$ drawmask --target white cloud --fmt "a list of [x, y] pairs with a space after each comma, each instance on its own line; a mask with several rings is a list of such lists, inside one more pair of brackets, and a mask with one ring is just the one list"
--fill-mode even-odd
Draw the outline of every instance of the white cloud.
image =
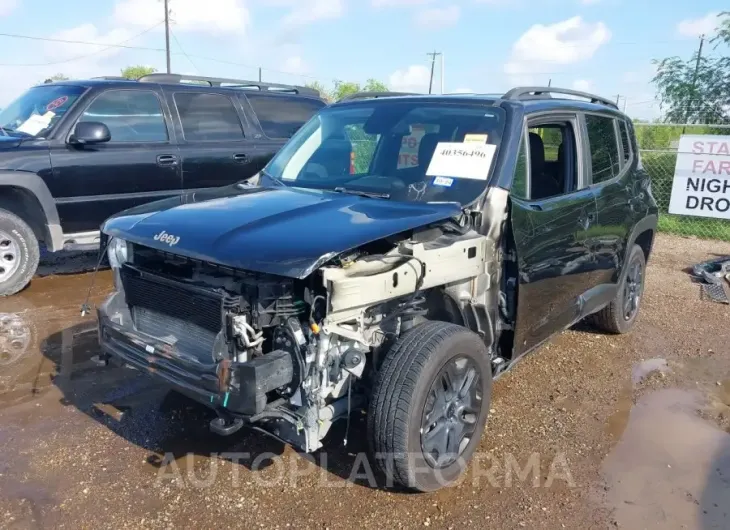
[[[99, 43], [98, 45], [54, 42], [45, 44], [44, 48], [45, 56], [53, 60], [62, 60], [85, 56], [82, 62], [87, 64], [91, 62], [98, 63], [102, 58], [119, 53], [123, 48], [113, 47], [106, 50], [108, 44], [118, 44], [133, 37], [133, 33], [127, 29], [119, 28], [113, 29], [107, 32], [101, 32], [94, 24], [88, 23], [72, 28], [59, 31], [51, 35], [49, 38], [69, 41], [90, 42]], [[68, 66], [73, 68], [78, 61], [69, 61]], [[64, 64], [63, 68], [67, 69]]]
[[286, 58], [283, 62], [281, 66], [281, 71], [290, 74], [301, 75], [306, 73], [308, 69], [308, 65], [301, 56], [297, 55], [293, 55]]
[[474, 93], [476, 92], [470, 88], [458, 88], [454, 90], [449, 93], [461, 94], [465, 94]]
[[567, 65], [590, 59], [602, 45], [606, 44], [611, 39], [611, 32], [603, 22], [594, 23], [586, 22], [579, 16], [550, 25], [535, 24], [521, 36], [513, 46], [510, 57], [504, 66], [504, 71], [517, 83], [530, 82], [531, 75], [543, 71], [553, 71], [556, 65]]
[[572, 82], [572, 89], [585, 92], [595, 92], [595, 85], [592, 80], [580, 79]]
[[[241, 0], [176, 0], [170, 3], [171, 17], [173, 28], [182, 31], [195, 31], [212, 33], [217, 32], [242, 32], [248, 27], [251, 18], [249, 11]], [[164, 20], [164, 12], [163, 3], [152, 0], [119, 0], [116, 4], [114, 10], [114, 20], [118, 23], [124, 25], [151, 26]]]
[[388, 84], [391, 90], [395, 91], [412, 92], [427, 92], [429, 83], [430, 71], [426, 66], [420, 65], [412, 65], [404, 70], [399, 70], [390, 75]]
[[299, 27], [322, 20], [329, 20], [339, 18], [344, 14], [345, 8], [343, 0], [301, 0], [293, 4], [294, 6], [290, 12], [285, 16], [282, 22], [285, 27]]
[[459, 20], [461, 13], [460, 7], [457, 4], [440, 8], [432, 8], [423, 10], [416, 14], [415, 19], [415, 23], [419, 26], [424, 28], [433, 29], [441, 28], [455, 25]]
[[0, 16], [4, 16], [10, 14], [18, 5], [18, 0], [0, 0]]
[[698, 37], [701, 35], [710, 35], [714, 34], [719, 24], [718, 13], [716, 12], [711, 12], [703, 17], [692, 19], [685, 19], [678, 23], [677, 28], [678, 34], [684, 37]]

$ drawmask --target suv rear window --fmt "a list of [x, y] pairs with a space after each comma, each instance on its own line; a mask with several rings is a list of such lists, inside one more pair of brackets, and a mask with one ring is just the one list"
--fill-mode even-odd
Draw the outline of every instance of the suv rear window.
[[598, 183], [603, 182], [611, 179], [618, 175], [620, 168], [620, 163], [619, 154], [613, 118], [591, 115], [585, 117], [588, 134], [592, 165], [592, 183]]
[[324, 102], [314, 99], [282, 95], [256, 94], [247, 94], [246, 96], [252, 107], [266, 136], [270, 138], [289, 138], [320, 109], [325, 106]]
[[184, 137], [188, 141], [205, 141], [238, 140], [244, 137], [242, 126], [237, 112], [230, 97], [218, 94], [198, 92], [181, 92], [174, 94], [174, 101], [181, 119]]

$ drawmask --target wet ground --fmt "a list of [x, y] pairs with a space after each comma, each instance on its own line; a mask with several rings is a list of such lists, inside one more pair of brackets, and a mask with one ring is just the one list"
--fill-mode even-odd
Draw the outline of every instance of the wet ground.
[[[353, 422], [347, 447], [342, 446], [343, 431], [333, 432], [327, 453], [306, 456], [252, 431], [222, 439], [206, 431], [207, 412], [176, 394], [165, 391], [146, 376], [125, 368], [102, 368], [93, 361], [97, 351], [94, 318], [79, 315], [90, 279], [95, 257], [83, 255], [46, 260], [38, 277], [22, 295], [0, 300], [0, 528], [138, 528], [177, 527], [416, 528], [730, 528], [730, 307], [703, 300], [683, 269], [699, 261], [730, 252], [727, 244], [662, 236], [658, 241], [648, 275], [642, 315], [633, 334], [617, 337], [598, 334], [582, 326], [561, 335], [495, 383], [489, 424], [474, 461], [459, 485], [429, 495], [415, 495], [372, 486], [373, 473], [360, 451], [364, 451], [362, 421]], [[100, 272], [91, 301], [99, 302], [112, 285], [109, 271]]]

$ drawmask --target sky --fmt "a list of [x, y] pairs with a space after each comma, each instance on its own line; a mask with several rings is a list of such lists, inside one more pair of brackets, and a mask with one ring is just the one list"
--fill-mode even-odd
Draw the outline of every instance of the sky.
[[[364, 82], [371, 77], [384, 82], [393, 90], [428, 92], [432, 51], [440, 52], [435, 65], [434, 92], [441, 91], [441, 58], [444, 66], [444, 92], [503, 92], [516, 85], [536, 84], [588, 90], [618, 100], [632, 117], [652, 119], [661, 114], [651, 82], [654, 72], [652, 60], [672, 56], [690, 57], [699, 44], [699, 34], [711, 35], [717, 24], [716, 14], [727, 8], [726, 0], [695, 0], [690, 2], [644, 0], [170, 0], [172, 72], [255, 80], [261, 66], [263, 80], [299, 84], [317, 81], [329, 86], [336, 80]], [[5, 106], [27, 88], [58, 72], [73, 78], [118, 74], [124, 66], [142, 64], [165, 70], [164, 6], [160, 0], [0, 0], [0, 108]], [[717, 53], [708, 45], [706, 53]]]

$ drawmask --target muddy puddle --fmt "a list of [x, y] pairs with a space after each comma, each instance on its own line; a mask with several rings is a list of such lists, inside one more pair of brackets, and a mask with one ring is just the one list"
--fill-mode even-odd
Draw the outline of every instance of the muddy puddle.
[[613, 521], [621, 528], [730, 528], [730, 391], [730, 362], [723, 356], [679, 361], [652, 358], [635, 365], [632, 371], [632, 384], [623, 390], [617, 404], [615, 413], [608, 418], [607, 431], [616, 442], [602, 464], [605, 496]]

